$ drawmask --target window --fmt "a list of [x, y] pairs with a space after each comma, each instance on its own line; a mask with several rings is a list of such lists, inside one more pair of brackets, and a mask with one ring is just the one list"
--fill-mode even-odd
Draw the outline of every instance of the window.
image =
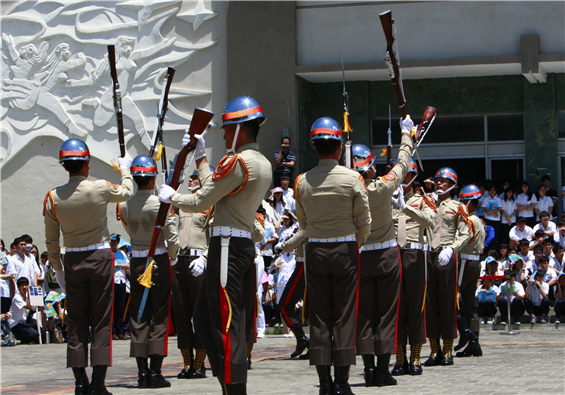
[[565, 138], [565, 111], [559, 111], [558, 113], [557, 122], [557, 126], [558, 138]]
[[505, 115], [487, 115], [488, 141], [501, 141], [524, 140], [524, 123], [523, 114], [509, 114]]

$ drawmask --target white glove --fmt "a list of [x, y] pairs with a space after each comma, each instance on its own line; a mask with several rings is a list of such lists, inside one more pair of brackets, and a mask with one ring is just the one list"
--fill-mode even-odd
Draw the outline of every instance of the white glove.
[[159, 193], [159, 200], [164, 203], [171, 203], [170, 196], [176, 194], [176, 191], [171, 187], [165, 184], [163, 184]]
[[184, 147], [190, 143], [190, 136], [188, 132], [188, 129], [186, 129], [185, 133], [182, 140], [182, 146]]
[[195, 159], [198, 160], [203, 158], [206, 157], [205, 146], [205, 141], [202, 135], [196, 135], [194, 136], [197, 141], [195, 151]]
[[171, 267], [175, 266], [178, 262], [178, 258], [170, 262]]
[[57, 281], [61, 289], [62, 288], [66, 293], [65, 284], [65, 275], [64, 270], [59, 270], [61, 271], [56, 271], [55, 274]]
[[122, 158], [123, 157], [118, 157], [118, 159], [117, 159], [120, 169], [121, 170], [125, 168], [126, 169], [129, 171], [132, 165], [132, 160], [129, 155], [129, 154], [126, 153], [126, 156]]
[[393, 206], [399, 209], [399, 210], [403, 210], [406, 206], [405, 201], [403, 189], [404, 188], [400, 187], [399, 188], [393, 195], [392, 200]]
[[447, 247], [443, 248], [439, 255], [438, 260], [438, 262], [440, 266], [444, 266], [448, 264], [451, 259], [453, 255], [453, 249], [450, 247]]
[[406, 129], [409, 133], [411, 132], [413, 127], [414, 127], [414, 122], [411, 120], [410, 115], [407, 115], [405, 119], [400, 118], [400, 127], [403, 132]]
[[200, 276], [203, 272], [205, 268], [207, 260], [203, 255], [192, 261], [189, 267], [193, 276], [196, 277]]
[[282, 252], [283, 249], [282, 244], [284, 243], [280, 242], [275, 245], [275, 252], [278, 253]]

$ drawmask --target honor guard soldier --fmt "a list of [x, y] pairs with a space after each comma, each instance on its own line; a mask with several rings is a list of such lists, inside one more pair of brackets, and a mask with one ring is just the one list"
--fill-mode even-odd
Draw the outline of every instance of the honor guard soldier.
[[[425, 195], [414, 194], [411, 186], [418, 174], [417, 164], [411, 159], [410, 168], [402, 183], [403, 193], [399, 208], [394, 210], [394, 219], [398, 245], [400, 249], [400, 260], [402, 269], [401, 286], [398, 308], [396, 340], [396, 362], [391, 375], [402, 375], [406, 374], [417, 375], [423, 374], [420, 362], [420, 354], [422, 345], [426, 343], [424, 313], [424, 305], [426, 290], [426, 266], [429, 259], [429, 247], [425, 242], [424, 236], [427, 229], [433, 226], [437, 210], [434, 201]], [[407, 337], [408, 337], [411, 351], [409, 362], [406, 356]]]
[[458, 286], [460, 297], [459, 303], [458, 326], [460, 334], [459, 344], [454, 348], [456, 352], [468, 343], [466, 348], [455, 355], [457, 357], [482, 356], [482, 351], [478, 341], [479, 333], [479, 319], [477, 309], [475, 303], [475, 293], [477, 288], [477, 284], [481, 269], [480, 256], [483, 250], [486, 236], [484, 227], [481, 221], [476, 214], [476, 209], [482, 194], [479, 188], [475, 185], [468, 185], [461, 190], [459, 197], [461, 202], [465, 203], [468, 209], [469, 215], [470, 237], [469, 242], [461, 249], [460, 258], [460, 264], [458, 274]]
[[[209, 237], [205, 229], [208, 211], [197, 213], [188, 213], [177, 209], [179, 216], [179, 228], [180, 250], [177, 264], [173, 266], [173, 309], [175, 313], [175, 325], [177, 336], [177, 345], [183, 357], [184, 365], [177, 377], [181, 379], [206, 378], [204, 363], [205, 351], [199, 335], [194, 329], [192, 321], [194, 317], [196, 303], [205, 268]], [[197, 170], [190, 177], [188, 189], [193, 195], [201, 188]], [[214, 171], [213, 167], [209, 167], [210, 172]]]
[[[157, 166], [153, 159], [145, 155], [141, 155], [134, 158], [131, 171], [138, 190], [134, 197], [127, 202], [119, 204], [117, 210], [118, 216], [131, 239], [132, 257], [130, 264], [131, 282], [131, 335], [130, 356], [136, 358], [138, 370], [138, 388], [153, 388], [170, 387], [170, 383], [161, 374], [162, 361], [167, 354], [168, 321], [171, 290], [171, 264], [176, 263], [179, 244], [174, 216], [168, 213], [158, 241], [153, 259], [155, 263], [151, 271], [151, 288], [146, 288], [137, 280], [146, 272], [148, 254], [161, 202], [153, 193], [157, 172]], [[148, 292], [146, 305], [142, 307], [145, 292]], [[139, 321], [138, 314], [143, 307], [143, 313]], [[150, 357], [150, 366], [147, 365]]]
[[[456, 321], [456, 254], [467, 244], [470, 237], [467, 206], [451, 198], [451, 192], [457, 185], [458, 180], [457, 175], [453, 169], [446, 167], [437, 171], [435, 178], [436, 192], [438, 196], [438, 212], [436, 216], [431, 244], [431, 261], [428, 266], [428, 284], [426, 298], [426, 333], [430, 340], [431, 354], [424, 366], [453, 365], [452, 347], [453, 341], [457, 336]], [[444, 340], [442, 351], [439, 342], [440, 337]]]
[[[296, 178], [294, 188], [297, 206], [296, 211], [300, 229], [308, 231], [309, 242], [306, 246], [305, 257], [309, 290], [311, 335], [310, 348], [310, 365], [316, 365], [320, 383], [319, 394], [352, 394], [348, 381], [350, 366], [356, 364], [355, 347], [355, 335], [357, 304], [357, 293], [359, 262], [358, 247], [364, 243], [370, 232], [371, 216], [368, 204], [367, 190], [363, 179], [358, 173], [338, 164], [342, 149], [342, 129], [335, 120], [325, 117], [315, 121], [311, 129], [310, 141], [320, 158], [318, 166]], [[333, 384], [330, 368], [333, 363], [335, 378]]]
[[[353, 150], [353, 166], [366, 181], [372, 221], [370, 234], [362, 249], [360, 256], [359, 289], [359, 300], [357, 320], [357, 354], [362, 355], [366, 387], [396, 385], [396, 381], [389, 372], [390, 357], [395, 351], [395, 344], [398, 304], [400, 289], [401, 270], [392, 214], [391, 201], [394, 192], [398, 190], [408, 171], [413, 147], [411, 132], [414, 124], [408, 115], [400, 124], [402, 134], [398, 160], [395, 166], [384, 176], [372, 179], [376, 172], [373, 153], [364, 145], [354, 145]], [[377, 366], [375, 367], [375, 354], [377, 358]]]
[[[121, 174], [121, 185], [115, 185], [108, 181], [102, 180], [91, 181], [87, 179], [90, 168], [90, 153], [86, 143], [77, 139], [68, 139], [62, 144], [59, 155], [60, 162], [69, 174], [69, 182], [48, 192], [45, 198], [44, 207], [46, 242], [50, 263], [56, 271], [58, 283], [65, 286], [67, 296], [68, 328], [67, 367], [71, 367], [76, 381], [75, 394], [109, 394], [104, 383], [107, 369], [112, 363], [111, 347], [112, 333], [112, 314], [114, 265], [109, 242], [110, 235], [107, 226], [107, 205], [111, 202], [121, 202], [129, 200], [134, 194], [136, 189], [130, 173], [131, 160], [127, 154], [125, 158], [118, 158]], [[89, 386], [87, 374], [89, 334], [91, 346], [92, 381]], [[61, 230], [66, 251], [64, 262], [64, 272], [61, 264], [59, 239]]]
[[[247, 366], [245, 349], [246, 337], [244, 284], [254, 272], [255, 247], [251, 237], [254, 228], [255, 212], [272, 181], [271, 164], [260, 152], [256, 139], [260, 127], [265, 121], [262, 109], [255, 100], [249, 97], [239, 97], [228, 103], [222, 116], [225, 142], [229, 154], [222, 159], [212, 175], [209, 169], [204, 150], [205, 143], [201, 136], [195, 137], [198, 141], [195, 154], [199, 177], [203, 187], [194, 194], [179, 195], [169, 186], [163, 186], [159, 196], [162, 201], [172, 201], [173, 206], [188, 212], [200, 212], [215, 204], [214, 216], [211, 228], [207, 269], [204, 275], [194, 316], [194, 323], [204, 345], [214, 374], [228, 394], [246, 394]], [[182, 144], [188, 144], [190, 137], [186, 135]]]

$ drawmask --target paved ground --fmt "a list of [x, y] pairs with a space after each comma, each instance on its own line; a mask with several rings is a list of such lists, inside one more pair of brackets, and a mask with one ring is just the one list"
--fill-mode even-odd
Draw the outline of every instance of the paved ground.
[[[489, 328], [484, 328], [481, 333], [484, 357], [456, 359], [454, 366], [425, 368], [422, 376], [404, 376], [398, 378], [398, 385], [393, 387], [371, 388], [364, 387], [361, 358], [356, 366], [352, 367], [350, 381], [356, 394], [430, 394], [447, 393], [451, 395], [484, 393], [489, 394], [565, 394], [565, 335], [564, 324], [557, 330], [551, 325], [538, 325], [534, 328], [523, 324], [519, 336], [505, 336]], [[44, 345], [5, 347], [1, 349], [1, 393], [7, 395], [20, 394], [73, 394], [74, 383], [70, 369], [65, 369], [66, 345], [50, 344]], [[318, 394], [316, 370], [309, 366], [307, 361], [291, 360], [288, 356], [294, 349], [294, 340], [280, 336], [268, 336], [255, 345], [253, 356], [253, 368], [249, 373], [248, 394], [255, 394]], [[163, 370], [164, 374], [173, 383], [171, 388], [155, 390], [141, 390], [136, 387], [136, 374], [135, 361], [129, 358], [129, 341], [113, 341], [114, 367], [110, 368], [106, 384], [113, 395], [156, 394], [220, 394], [219, 385], [214, 377], [198, 380], [179, 380], [175, 378], [182, 365], [180, 353], [176, 348], [176, 339], [172, 337], [169, 349], [171, 354], [166, 360]], [[422, 351], [423, 361], [430, 350], [425, 345]]]

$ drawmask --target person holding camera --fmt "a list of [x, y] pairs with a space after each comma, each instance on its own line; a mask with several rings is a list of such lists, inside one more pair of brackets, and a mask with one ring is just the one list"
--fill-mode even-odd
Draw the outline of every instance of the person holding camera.
[[288, 175], [290, 179], [292, 176], [296, 159], [296, 156], [294, 152], [290, 151], [290, 137], [283, 137], [281, 140], [281, 149], [274, 152], [275, 168], [273, 175], [274, 182], [274, 186], [277, 187], [281, 186], [280, 178], [284, 175]]

